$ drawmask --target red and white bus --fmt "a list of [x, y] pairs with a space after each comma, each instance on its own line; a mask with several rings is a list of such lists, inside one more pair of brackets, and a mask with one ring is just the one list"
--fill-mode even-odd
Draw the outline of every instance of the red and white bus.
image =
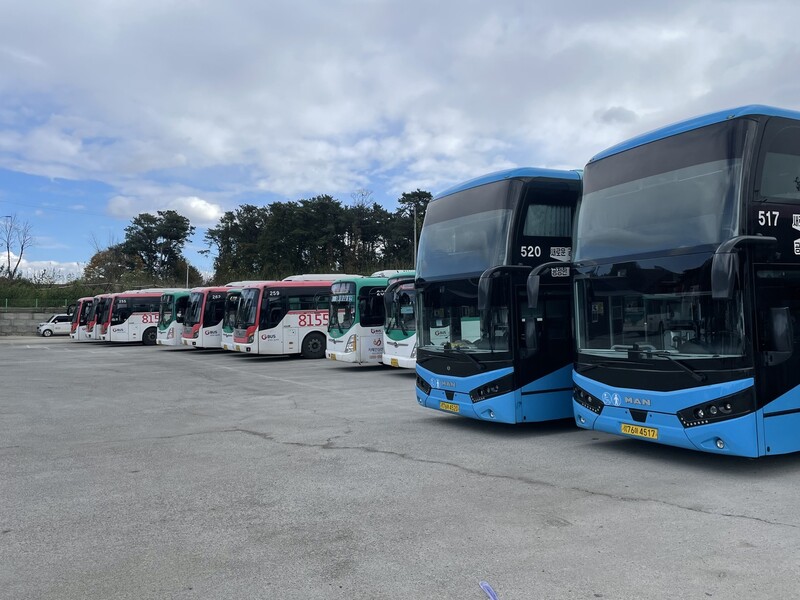
[[324, 358], [325, 353], [331, 280], [309, 279], [317, 276], [293, 276], [287, 280], [262, 283], [244, 288], [241, 293], [234, 331], [234, 350], [247, 353], [276, 355], [299, 354], [306, 358]]
[[93, 297], [92, 304], [87, 313], [86, 336], [86, 341], [93, 341], [97, 342], [101, 341], [100, 328], [100, 323], [103, 319], [103, 316], [109, 314], [110, 304], [114, 294], [108, 293], [98, 295]]
[[227, 285], [217, 287], [198, 287], [191, 290], [189, 302], [183, 324], [182, 341], [183, 346], [202, 348], [220, 348], [223, 322], [227, 294], [230, 289]]
[[162, 294], [168, 290], [145, 290], [113, 294], [107, 310], [102, 315], [102, 319], [99, 323], [100, 327], [100, 340], [110, 342], [140, 342], [146, 345], [155, 345], [157, 338], [157, 330], [159, 318], [159, 305]]
[[72, 315], [70, 334], [70, 338], [76, 341], [87, 341], [87, 319], [93, 303], [94, 297], [83, 297], [78, 299], [76, 303], [72, 308]]

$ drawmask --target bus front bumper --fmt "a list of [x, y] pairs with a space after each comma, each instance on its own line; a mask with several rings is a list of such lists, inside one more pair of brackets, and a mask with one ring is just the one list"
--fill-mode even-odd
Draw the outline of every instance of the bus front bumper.
[[388, 355], [383, 353], [382, 358], [382, 363], [388, 366], [409, 369], [416, 369], [416, 358], [412, 358]]
[[757, 422], [756, 413], [750, 414], [720, 422], [687, 428], [683, 426], [676, 415], [652, 412], [648, 412], [646, 422], [639, 422], [634, 419], [628, 409], [623, 407], [605, 406], [599, 415], [573, 400], [573, 406], [576, 425], [581, 428], [605, 432], [614, 435], [689, 449], [721, 454], [749, 457], [756, 457], [760, 455], [757, 437]]

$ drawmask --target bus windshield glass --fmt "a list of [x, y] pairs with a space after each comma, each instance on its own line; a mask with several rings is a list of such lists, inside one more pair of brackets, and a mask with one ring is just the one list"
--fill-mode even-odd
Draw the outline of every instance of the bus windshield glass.
[[393, 287], [391, 291], [391, 297], [388, 303], [389, 311], [386, 317], [386, 331], [398, 330], [406, 334], [416, 331], [415, 309], [416, 295], [413, 281]]
[[480, 354], [509, 352], [510, 324], [510, 300], [507, 286], [497, 286], [487, 314], [482, 319], [478, 309], [478, 279], [449, 282], [445, 285], [433, 284], [427, 285], [417, 297], [417, 310], [420, 316], [419, 348], [436, 352], [459, 351]]
[[187, 309], [186, 316], [184, 320], [184, 326], [192, 326], [200, 322], [204, 299], [204, 292], [192, 292], [190, 296], [189, 303]]
[[237, 314], [236, 324], [237, 328], [246, 328], [255, 325], [258, 313], [259, 303], [261, 292], [261, 288], [247, 288], [242, 291]]
[[669, 356], [682, 356], [688, 358], [717, 358], [743, 355], [745, 338], [743, 302], [739, 290], [731, 300], [713, 300], [707, 270], [704, 278], [699, 275], [701, 268], [689, 268], [680, 273], [641, 263], [627, 263], [609, 270], [606, 276], [593, 276], [575, 279], [578, 311], [576, 318], [576, 339], [578, 351], [583, 354], [610, 357], [631, 356], [631, 351], [636, 358], [661, 358], [667, 360]]
[[750, 121], [740, 119], [709, 126], [649, 143], [599, 160], [586, 166], [584, 195], [578, 212], [574, 258], [575, 262], [718, 244], [736, 235], [739, 227], [739, 210], [743, 157], [747, 132], [754, 124]]
[[334, 330], [345, 331], [351, 328], [355, 323], [356, 301], [356, 284], [352, 282], [338, 282], [331, 285], [331, 298], [329, 324], [329, 330]]
[[241, 293], [236, 292], [234, 293], [229, 292], [226, 297], [225, 306], [225, 313], [223, 321], [223, 328], [228, 329], [232, 329], [235, 325], [236, 319]]
[[456, 274], [479, 273], [492, 266], [505, 264], [512, 211], [510, 186], [521, 184], [513, 181], [501, 181], [459, 192], [433, 201], [428, 206], [419, 244], [417, 266], [417, 276], [424, 279]]
[[165, 294], [161, 296], [159, 307], [159, 320], [158, 324], [163, 327], [167, 326], [172, 322], [174, 313], [174, 296], [170, 294]]

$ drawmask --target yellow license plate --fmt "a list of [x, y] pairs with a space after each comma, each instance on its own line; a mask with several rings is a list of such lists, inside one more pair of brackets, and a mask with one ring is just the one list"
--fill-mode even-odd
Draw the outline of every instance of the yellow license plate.
[[460, 408], [458, 404], [446, 402], [440, 402], [440, 409], [456, 413], [460, 413]]
[[621, 425], [621, 433], [629, 435], [654, 440], [658, 440], [658, 430], [654, 428], [645, 427], [623, 423]]
[[336, 355], [333, 353], [330, 354], [330, 359], [332, 360], [336, 360]]
[[399, 367], [399, 364], [398, 359], [394, 358], [391, 358], [390, 363], [391, 361], [391, 366], [395, 367]]
[[241, 351], [241, 347], [240, 345], [236, 345], [235, 347], [235, 351], [239, 352]]

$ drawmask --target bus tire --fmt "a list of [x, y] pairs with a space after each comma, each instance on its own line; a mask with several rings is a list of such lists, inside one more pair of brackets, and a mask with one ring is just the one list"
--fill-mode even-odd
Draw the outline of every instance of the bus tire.
[[305, 337], [302, 344], [301, 352], [302, 358], [315, 359], [325, 358], [326, 342], [326, 337], [317, 332], [312, 332]]
[[157, 329], [153, 327], [146, 329], [142, 337], [142, 343], [147, 346], [151, 345], [155, 345], [157, 338]]

